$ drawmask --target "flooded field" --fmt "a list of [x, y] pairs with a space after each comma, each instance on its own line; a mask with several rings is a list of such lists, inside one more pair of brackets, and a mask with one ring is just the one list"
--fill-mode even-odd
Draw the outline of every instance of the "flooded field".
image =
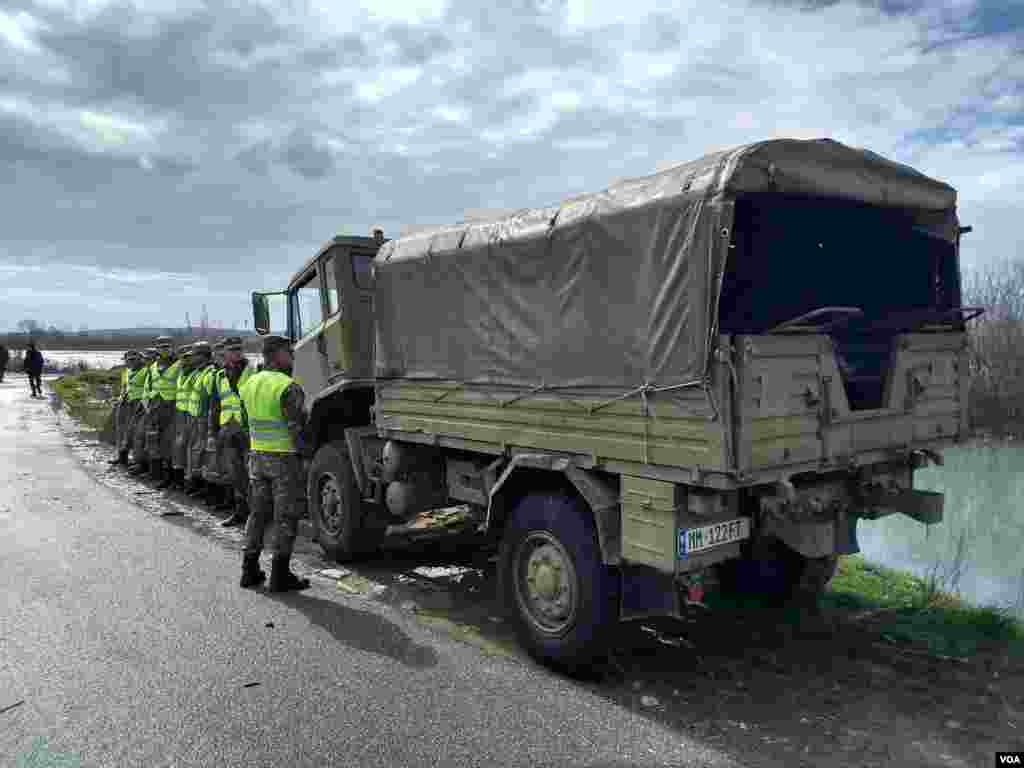
[[[1013, 442], [977, 442], [944, 451], [945, 465], [921, 470], [915, 475], [915, 487], [946, 494], [944, 522], [930, 528], [899, 515], [879, 521], [859, 523], [858, 535], [864, 555], [874, 562], [924, 575], [937, 567], [939, 576], [958, 583], [960, 593], [974, 603], [1011, 607], [1024, 618], [1024, 561], [1019, 554], [1024, 548], [1024, 446]], [[958, 547], [963, 556], [963, 571], [957, 576], [955, 564]]]
[[[41, 349], [45, 362], [57, 369], [62, 369], [75, 366], [81, 363], [91, 368], [109, 369], [123, 363], [124, 350], [111, 351], [107, 350], [59, 350]], [[255, 354], [248, 354], [247, 356], [252, 364], [260, 363], [260, 356]]]

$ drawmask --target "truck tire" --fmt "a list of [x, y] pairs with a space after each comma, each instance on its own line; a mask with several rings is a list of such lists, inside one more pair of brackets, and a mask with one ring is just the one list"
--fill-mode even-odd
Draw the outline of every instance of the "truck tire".
[[364, 512], [361, 498], [355, 479], [347, 446], [342, 442], [330, 442], [320, 446], [310, 466], [307, 481], [308, 510], [317, 540], [328, 557], [338, 562], [345, 562], [365, 553], [369, 544], [363, 530]]
[[602, 562], [594, 525], [589, 513], [576, 499], [557, 493], [537, 493], [523, 497], [514, 509], [502, 538], [498, 567], [499, 593], [503, 606], [523, 645], [532, 656], [544, 663], [569, 672], [581, 670], [604, 654], [618, 620], [619, 573]]

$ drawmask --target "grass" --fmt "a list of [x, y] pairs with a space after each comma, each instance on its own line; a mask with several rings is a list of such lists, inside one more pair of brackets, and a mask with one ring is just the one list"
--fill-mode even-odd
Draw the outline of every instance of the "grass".
[[78, 373], [64, 375], [55, 380], [51, 385], [62, 404], [71, 415], [90, 427], [102, 433], [109, 431], [112, 411], [111, 400], [119, 394], [121, 367], [107, 370], [83, 370]]
[[931, 653], [954, 656], [969, 656], [983, 649], [1001, 646], [1015, 653], [1024, 653], [1024, 628], [1009, 608], [971, 605], [957, 595], [942, 588], [943, 581], [934, 572], [925, 578], [867, 563], [861, 555], [840, 558], [838, 571], [823, 599], [825, 606], [844, 611], [866, 613], [876, 618], [878, 628], [886, 639], [925, 647]]

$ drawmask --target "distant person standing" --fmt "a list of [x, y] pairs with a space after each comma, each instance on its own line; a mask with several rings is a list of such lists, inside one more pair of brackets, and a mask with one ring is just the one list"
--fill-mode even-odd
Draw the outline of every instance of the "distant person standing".
[[43, 370], [44, 360], [33, 341], [29, 341], [27, 345], [24, 361], [24, 369], [29, 379], [30, 386], [32, 390], [31, 397], [42, 397], [42, 392], [41, 375]]
[[0, 383], [3, 382], [7, 366], [9, 362], [10, 355], [7, 349], [4, 345], [0, 344]]

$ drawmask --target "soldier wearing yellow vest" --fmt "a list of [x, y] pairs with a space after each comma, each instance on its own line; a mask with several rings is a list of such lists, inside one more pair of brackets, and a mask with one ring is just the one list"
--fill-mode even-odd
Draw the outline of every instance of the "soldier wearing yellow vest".
[[108, 463], [114, 465], [127, 465], [136, 421], [142, 406], [143, 389], [145, 382], [144, 360], [138, 351], [132, 350], [125, 354], [126, 366], [122, 373], [120, 398], [115, 411], [115, 443], [118, 453], [117, 458]]
[[249, 479], [247, 461], [249, 446], [248, 424], [239, 393], [240, 389], [255, 373], [243, 353], [243, 343], [240, 337], [230, 337], [225, 340], [224, 353], [225, 368], [216, 379], [217, 388], [212, 397], [208, 423], [208, 450], [215, 450], [218, 458], [216, 469], [219, 479], [228, 484], [235, 513], [221, 524], [228, 527], [245, 524], [249, 516]]
[[150, 392], [151, 366], [157, 360], [158, 354], [156, 348], [147, 348], [141, 355], [142, 363], [140, 387], [141, 394], [138, 412], [132, 427], [131, 444], [131, 459], [133, 463], [128, 468], [128, 472], [133, 475], [141, 475], [149, 472], [149, 462], [146, 444], [146, 434], [148, 426], [148, 411]]
[[212, 361], [212, 350], [209, 342], [199, 342], [194, 345], [193, 353], [196, 370], [191, 391], [189, 411], [190, 417], [190, 429], [188, 441], [188, 456], [186, 474], [189, 487], [189, 496], [199, 496], [207, 492], [202, 476], [203, 458], [206, 439], [206, 425], [209, 403], [209, 388], [210, 380], [216, 371]]
[[107, 464], [126, 466], [128, 462], [128, 451], [130, 444], [131, 429], [140, 394], [139, 387], [142, 377], [137, 375], [142, 369], [142, 357], [135, 349], [125, 352], [125, 366], [121, 372], [121, 390], [114, 408], [114, 446], [118, 453], [117, 458], [112, 460]]
[[266, 578], [259, 565], [265, 529], [272, 516], [276, 526], [276, 544], [268, 590], [274, 592], [305, 589], [309, 580], [298, 577], [290, 571], [289, 564], [300, 514], [298, 501], [301, 496], [302, 459], [312, 453], [305, 437], [306, 419], [303, 390], [291, 377], [293, 359], [290, 340], [280, 336], [265, 336], [263, 346], [264, 370], [254, 375], [240, 387], [239, 393], [248, 423], [250, 440], [249, 467], [251, 513], [246, 524], [246, 542], [240, 585], [244, 587], [256, 586]]
[[189, 410], [191, 393], [194, 382], [194, 366], [192, 354], [193, 344], [181, 346], [177, 352], [179, 366], [180, 365], [175, 397], [174, 434], [172, 456], [172, 473], [168, 487], [184, 489], [187, 458], [189, 429]]
[[155, 344], [159, 357], [150, 370], [150, 381], [147, 436], [147, 451], [149, 455], [151, 479], [158, 482], [156, 488], [166, 488], [171, 482], [175, 408], [178, 380], [181, 368], [180, 361], [174, 360], [174, 351], [171, 338], [163, 335], [157, 339]]
[[223, 474], [221, 448], [215, 437], [219, 428], [219, 397], [222, 378], [226, 375], [225, 358], [225, 347], [229, 339], [224, 337], [214, 345], [214, 365], [217, 371], [209, 378], [209, 406], [207, 420], [207, 439], [204, 454], [204, 464], [203, 475], [208, 487], [206, 503], [217, 511], [232, 510], [236, 508], [235, 497], [230, 478]]

